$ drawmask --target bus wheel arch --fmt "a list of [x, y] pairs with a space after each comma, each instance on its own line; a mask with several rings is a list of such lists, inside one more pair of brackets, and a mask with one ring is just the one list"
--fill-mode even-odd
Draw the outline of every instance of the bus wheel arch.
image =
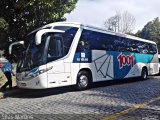
[[87, 68], [84, 68], [80, 70], [77, 75], [77, 79], [76, 86], [78, 90], [84, 90], [90, 87], [92, 82], [93, 82], [92, 74], [91, 70]]
[[146, 66], [145, 65], [142, 69], [141, 74], [141, 78], [142, 80], [146, 80], [148, 77], [148, 70]]

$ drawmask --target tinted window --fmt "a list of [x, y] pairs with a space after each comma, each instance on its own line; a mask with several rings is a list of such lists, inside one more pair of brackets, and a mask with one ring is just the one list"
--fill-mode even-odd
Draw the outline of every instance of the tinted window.
[[113, 40], [112, 42], [113, 36], [108, 35], [106, 34], [93, 31], [87, 30], [83, 30], [79, 43], [77, 49], [77, 51], [83, 51], [92, 49], [93, 50], [108, 50], [113, 51], [114, 49], [113, 45], [112, 47]]
[[155, 54], [157, 50], [156, 49], [156, 45], [149, 43], [143, 42], [122, 37], [98, 32], [87, 30], [83, 30], [79, 43], [77, 49], [77, 51], [83, 51], [92, 49], [93, 50], [105, 50], [110, 51], [127, 52], [141, 53], [146, 54]]
[[60, 58], [64, 56], [63, 51], [63, 39], [61, 35], [62, 34], [52, 34], [51, 36], [50, 34], [50, 39], [48, 48], [47, 57], [47, 61], [49, 62]]
[[157, 48], [155, 44], [151, 44], [150, 42], [149, 47], [149, 53], [152, 54], [156, 54], [157, 52]]
[[63, 38], [64, 50], [64, 55], [67, 55], [69, 51], [73, 40], [78, 29], [79, 28], [67, 26], [55, 26], [54, 29], [62, 30], [66, 32], [63, 34]]
[[91, 46], [92, 34], [93, 36], [92, 31], [84, 30], [83, 31], [80, 38], [77, 49], [77, 53], [78, 52], [89, 50], [91, 49]]

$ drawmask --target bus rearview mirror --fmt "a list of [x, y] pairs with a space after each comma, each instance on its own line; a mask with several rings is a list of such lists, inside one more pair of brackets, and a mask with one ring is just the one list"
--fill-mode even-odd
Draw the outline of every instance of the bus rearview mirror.
[[46, 33], [64, 33], [65, 31], [53, 29], [41, 29], [43, 30], [39, 30], [36, 34], [35, 37], [35, 41], [36, 45], [37, 45], [41, 44], [41, 40], [43, 35]]
[[24, 45], [24, 41], [20, 41], [12, 43], [9, 47], [9, 55], [10, 53], [11, 55], [12, 51], [13, 46], [18, 45]]

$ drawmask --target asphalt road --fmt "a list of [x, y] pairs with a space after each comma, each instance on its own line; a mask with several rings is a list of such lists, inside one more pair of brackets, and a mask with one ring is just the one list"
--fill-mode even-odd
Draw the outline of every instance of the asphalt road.
[[53, 119], [66, 119], [70, 120], [74, 119], [89, 120], [95, 119], [95, 120], [99, 119], [110, 120], [116, 119], [121, 120], [160, 120], [160, 76], [150, 77], [148, 80], [142, 81], [138, 79], [129, 79], [127, 80], [103, 82], [94, 84], [92, 88], [88, 90], [82, 91], [76, 91], [72, 86], [70, 87], [56, 88], [44, 90], [18, 90], [13, 94], [7, 94], [4, 99], [0, 99], [0, 119], [4, 120], [9, 119], [36, 119], [40, 120]]

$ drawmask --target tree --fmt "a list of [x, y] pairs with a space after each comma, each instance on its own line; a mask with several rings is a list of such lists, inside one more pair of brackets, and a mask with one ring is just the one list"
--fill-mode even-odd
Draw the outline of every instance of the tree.
[[152, 21], [149, 21], [140, 32], [140, 29], [136, 34], [136, 36], [146, 39], [151, 40], [157, 43], [158, 45], [159, 50], [160, 48], [160, 21], [158, 17], [156, 18]]
[[120, 12], [115, 13], [117, 14], [113, 16], [106, 20], [104, 24], [107, 29], [110, 30], [117, 32], [127, 33], [131, 33], [133, 31], [135, 24], [136, 21], [135, 20], [134, 16], [129, 13], [127, 11], [121, 14]]
[[68, 13], [72, 11], [75, 7], [77, 0], [1, 0], [0, 3], [0, 8], [1, 6], [0, 13], [0, 17], [1, 17], [8, 23], [9, 27], [9, 36], [13, 41], [17, 41], [22, 39], [24, 35], [25, 35], [32, 30], [45, 24], [58, 21], [62, 21], [66, 19], [62, 16], [66, 13]]
[[1, 45], [0, 43], [0, 49], [3, 49], [5, 45], [5, 43], [8, 37], [8, 25], [4, 19], [2, 18], [0, 18], [0, 41]]
[[119, 27], [120, 22], [120, 18], [121, 19], [119, 15], [117, 14], [114, 16], [109, 18], [105, 23], [105, 27], [109, 30], [116, 31], [114, 32], [119, 32], [120, 30], [120, 25]]
[[[3, 40], [1, 38], [1, 46], [2, 44], [2, 43], [6, 43], [6, 46], [3, 45], [2, 48], [8, 50], [8, 47], [11, 41], [12, 42], [22, 40], [25, 35], [36, 28], [40, 27], [48, 23], [59, 21], [64, 21], [65, 19], [63, 15], [66, 13], [70, 13], [75, 7], [75, 3], [76, 4], [78, 0], [1, 0], [0, 3], [0, 19], [1, 17], [3, 21], [2, 22], [6, 24], [8, 29], [7, 30], [7, 34], [5, 35], [4, 36], [0, 34], [0, 36], [3, 36]], [[5, 52], [7, 56], [9, 54]], [[1, 24], [1, 19], [0, 22]], [[3, 33], [6, 31], [2, 32]]]

